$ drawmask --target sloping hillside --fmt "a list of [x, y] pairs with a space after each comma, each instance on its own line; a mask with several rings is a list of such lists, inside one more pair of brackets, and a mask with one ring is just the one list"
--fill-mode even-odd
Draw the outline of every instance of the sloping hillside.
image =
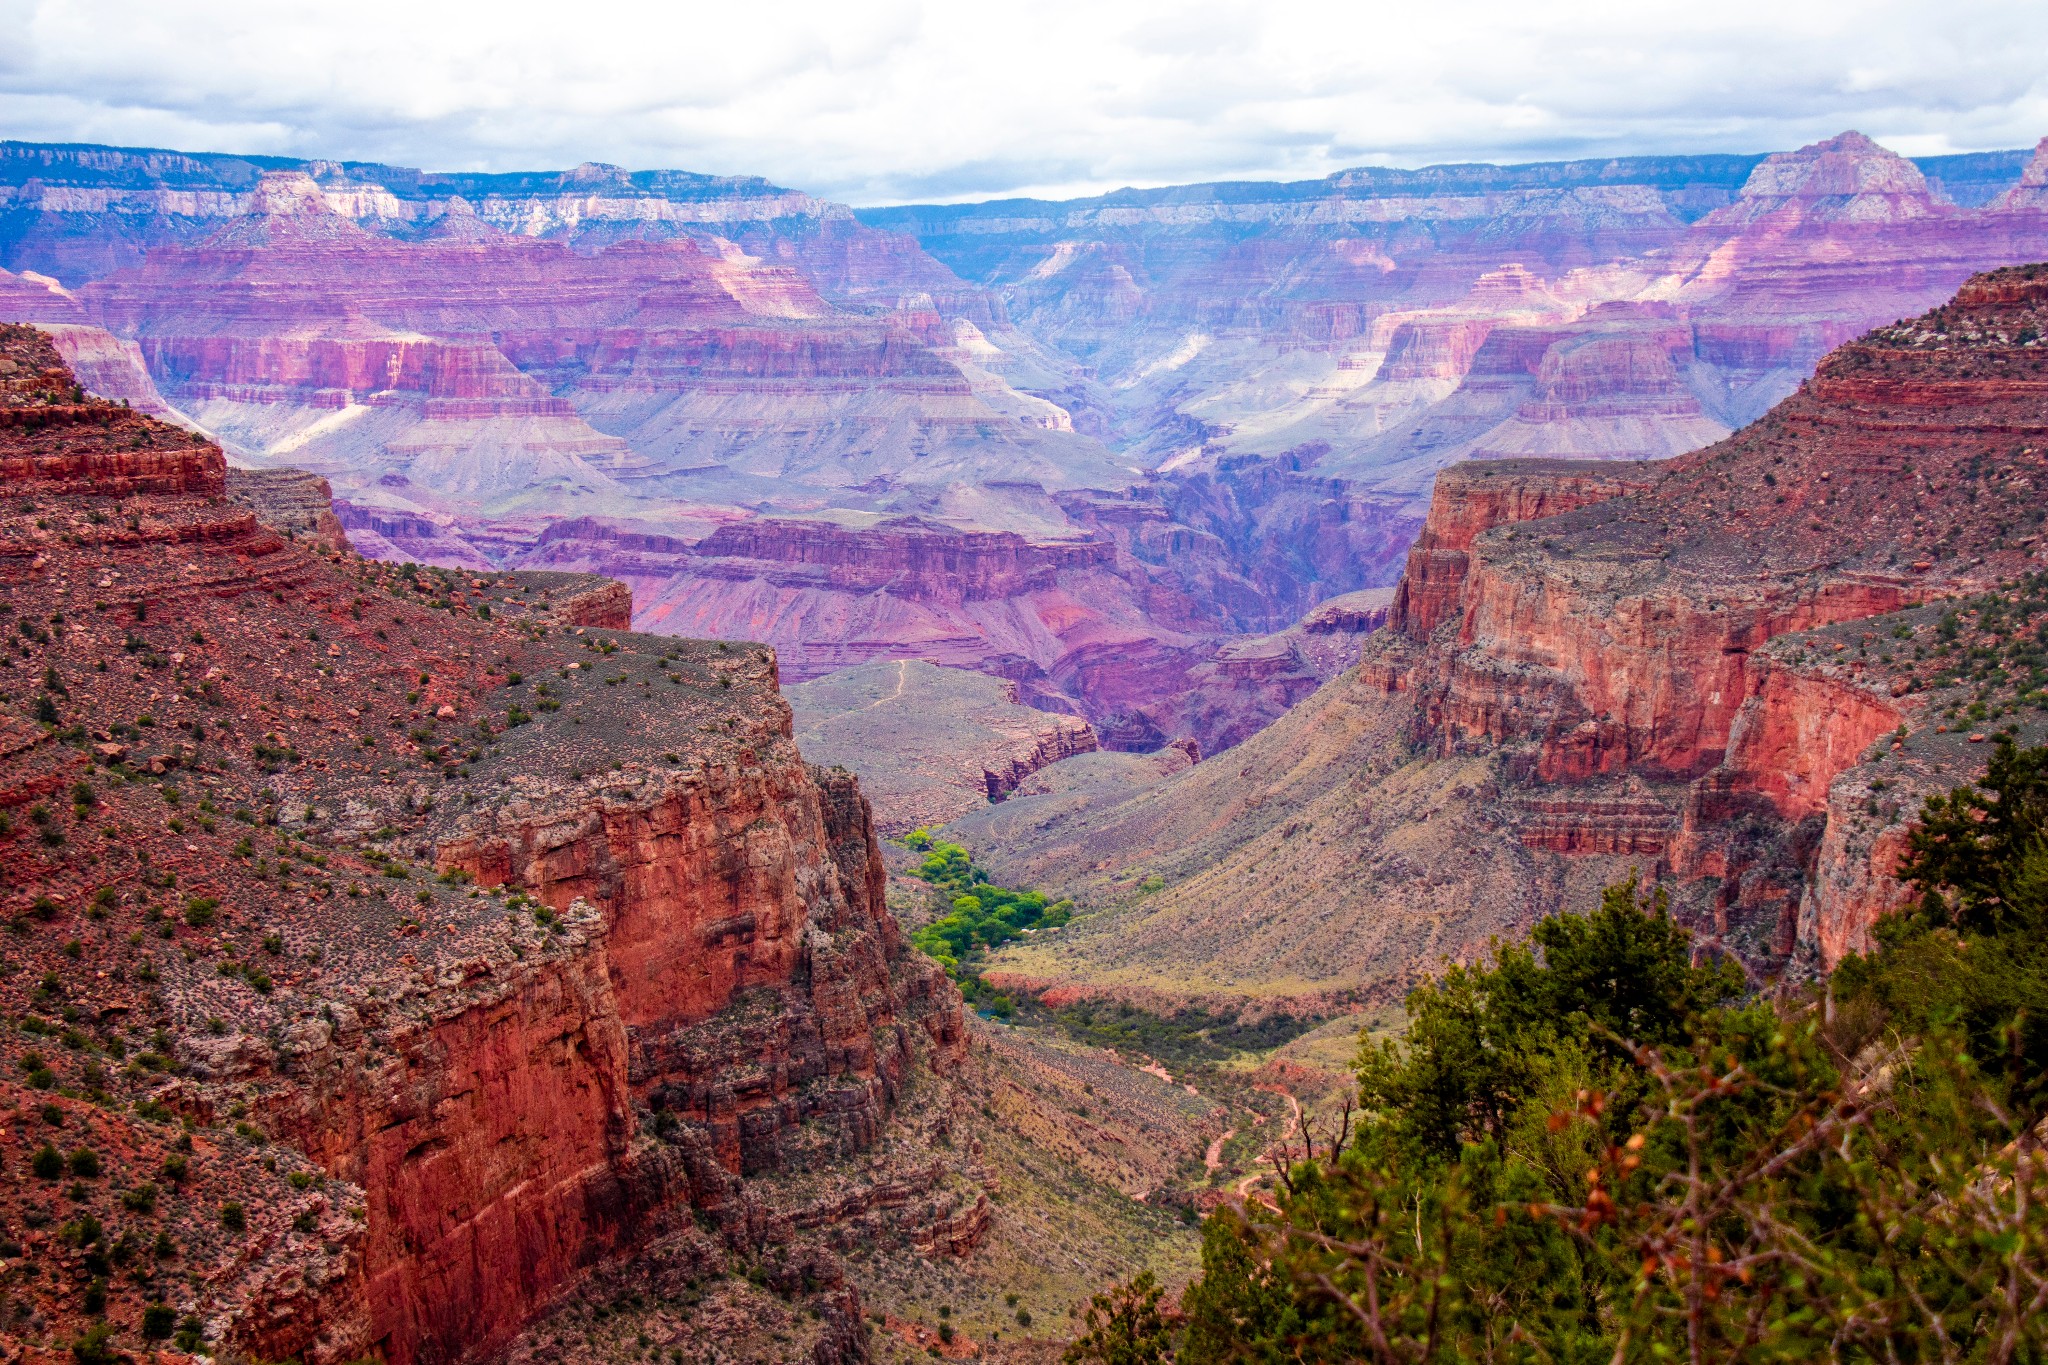
[[2039, 622], [2048, 433], [2048, 267], [1980, 275], [1948, 305], [1840, 348], [1798, 394], [1728, 441], [1618, 480], [1602, 465], [1533, 461], [1466, 465], [1444, 479], [1396, 600], [1393, 625], [1370, 642], [1364, 662], [1235, 751], [1135, 790], [1111, 778], [1018, 798], [953, 829], [1007, 878], [1068, 892], [1105, 909], [1040, 942], [1004, 949], [990, 977], [1080, 990], [1332, 1000], [1393, 995], [1444, 956], [1458, 957], [1550, 910], [1589, 903], [1591, 889], [1631, 868], [1668, 883], [1699, 933], [1766, 974], [1833, 959], [1896, 897], [1886, 876], [1917, 792], [1953, 785], [1981, 767], [1985, 731], [1998, 723], [2033, 737], [2048, 723]]

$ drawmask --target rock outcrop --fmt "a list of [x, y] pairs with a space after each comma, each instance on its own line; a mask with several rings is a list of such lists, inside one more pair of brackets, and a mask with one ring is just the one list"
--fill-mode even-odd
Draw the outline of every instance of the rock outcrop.
[[871, 663], [835, 672], [789, 689], [796, 736], [805, 753], [819, 763], [840, 765], [858, 774], [864, 791], [874, 803], [878, 829], [892, 837], [921, 826], [938, 826], [983, 805], [1003, 800], [1028, 777], [1051, 764], [1099, 748], [1098, 737], [1086, 720], [1020, 705], [1017, 684], [917, 659]]
[[2048, 212], [2048, 138], [2044, 138], [2036, 147], [2023, 172], [2020, 181], [2002, 194], [1996, 201], [1997, 206], [2006, 211], [2028, 213]]
[[294, 469], [258, 470], [229, 469], [225, 489], [230, 499], [253, 510], [261, 523], [291, 540], [306, 539], [310, 548], [320, 552], [339, 553], [350, 549], [346, 534], [333, 509], [331, 489], [326, 480], [308, 472]]
[[[915, 1094], [929, 1097], [965, 1053], [960, 998], [935, 967], [908, 951], [883, 902], [883, 871], [867, 804], [853, 779], [804, 764], [765, 648], [630, 635], [616, 624], [623, 590], [556, 575], [468, 577], [365, 564], [322, 535], [308, 478], [229, 475], [217, 446], [79, 391], [42, 332], [0, 327], [0, 474], [12, 493], [0, 531], [0, 584], [32, 695], [0, 744], [0, 853], [6, 910], [29, 931], [15, 951], [35, 966], [0, 981], [11, 1025], [30, 1046], [50, 1013], [79, 1024], [48, 1082], [100, 1101], [72, 1120], [118, 1179], [74, 1195], [124, 1257], [162, 1226], [179, 1258], [175, 1277], [142, 1259], [106, 1298], [117, 1330], [132, 1335], [144, 1303], [168, 1299], [196, 1342], [264, 1358], [449, 1362], [486, 1359], [619, 1259], [684, 1239], [712, 1277], [762, 1256], [812, 1266], [788, 1285], [824, 1325], [817, 1361], [864, 1358], [857, 1297], [833, 1266], [834, 1226], [943, 1253], [973, 1245], [987, 1189], [938, 1139], [882, 1141]], [[75, 1286], [58, 1276], [21, 1288], [46, 1332], [81, 1320]], [[812, 1184], [796, 1202], [770, 1177], [800, 1169]], [[15, 1135], [5, 1160], [26, 1171], [28, 1134]], [[104, 1059], [143, 1055], [118, 1075]]]
[[1527, 461], [1485, 461], [1455, 466], [1439, 476], [1432, 496], [1431, 513], [1409, 553], [1406, 568], [1394, 594], [1386, 624], [1412, 639], [1423, 640], [1462, 607], [1472, 547], [1479, 536], [1499, 526], [1547, 518], [1649, 486], [1651, 474], [1601, 462]]
[[[1285, 997], [1317, 1003], [1397, 993], [1442, 955], [1461, 957], [1538, 914], [1587, 902], [1600, 884], [1630, 872], [1665, 883], [1705, 944], [1741, 958], [1760, 977], [1821, 968], [1869, 945], [1871, 924], [1905, 895], [1891, 874], [1920, 797], [1978, 775], [1993, 721], [2030, 743], [2048, 734], [2036, 625], [2048, 612], [2040, 495], [2048, 467], [2048, 266], [1975, 276], [1948, 305], [1836, 349], [1802, 390], [1726, 442], [1601, 483], [1602, 466], [1524, 461], [1469, 465], [1444, 480], [1387, 629], [1368, 641], [1361, 664], [1232, 753], [1150, 786], [1087, 798], [1025, 798], [976, 821], [999, 872], [1044, 884], [1068, 867], [1063, 891], [1120, 902], [1117, 912], [1076, 921], [1057, 943], [1007, 948], [996, 967], [1018, 979], [1221, 999]], [[1166, 884], [1138, 900], [1127, 889], [1147, 874]]]

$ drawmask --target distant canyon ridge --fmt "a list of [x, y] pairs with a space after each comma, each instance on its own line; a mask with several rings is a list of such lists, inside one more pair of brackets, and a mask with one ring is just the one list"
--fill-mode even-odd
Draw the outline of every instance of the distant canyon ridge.
[[[587, 166], [536, 175], [440, 175], [391, 166], [0, 142], [0, 318], [44, 324], [84, 386], [209, 433], [243, 466], [306, 468], [330, 480], [348, 538], [368, 555], [463, 567], [598, 571], [630, 583], [640, 629], [771, 642], [791, 682], [879, 659], [921, 659], [1003, 677], [1026, 704], [1087, 719], [1105, 748], [1147, 750], [1190, 738], [1205, 754], [1244, 740], [1340, 667], [1326, 632], [1296, 624], [1322, 602], [1396, 582], [1441, 469], [1471, 457], [1667, 458], [1714, 443], [1797, 390], [1832, 347], [1945, 300], [1972, 272], [2048, 256], [2048, 148], [1911, 161], [1848, 133], [1790, 153], [1350, 171], [1317, 182], [1190, 185], [1071, 201], [852, 209], [755, 180]], [[1385, 618], [1358, 611], [1358, 636]]]

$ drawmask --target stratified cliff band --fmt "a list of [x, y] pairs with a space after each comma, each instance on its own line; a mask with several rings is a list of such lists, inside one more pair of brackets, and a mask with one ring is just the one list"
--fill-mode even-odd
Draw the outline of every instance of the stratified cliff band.
[[230, 480], [217, 446], [128, 408], [83, 397], [41, 332], [0, 327], [0, 599], [9, 633], [0, 769], [0, 895], [13, 930], [0, 976], [13, 1067], [0, 1089], [21, 1118], [0, 1139], [5, 1169], [41, 1172], [45, 1139], [69, 1153], [61, 1229], [40, 1213], [56, 1187], [31, 1180], [0, 1196], [0, 1223], [21, 1253], [53, 1273], [11, 1284], [10, 1322], [61, 1328], [100, 1308], [126, 1332], [161, 1303], [183, 1339], [267, 1359], [456, 1361], [492, 1355], [591, 1273], [624, 1256], [745, 1257], [812, 1307], [805, 1350], [818, 1362], [865, 1357], [857, 1301], [831, 1251], [857, 1241], [964, 1248], [987, 1215], [984, 1183], [955, 1157], [865, 1159], [914, 1091], [926, 1126], [946, 1123], [940, 1079], [965, 1053], [958, 993], [902, 940], [886, 908], [869, 808], [849, 775], [807, 767], [794, 747], [771, 653], [757, 645], [630, 635], [617, 586], [566, 575], [407, 573], [347, 556], [308, 482]]

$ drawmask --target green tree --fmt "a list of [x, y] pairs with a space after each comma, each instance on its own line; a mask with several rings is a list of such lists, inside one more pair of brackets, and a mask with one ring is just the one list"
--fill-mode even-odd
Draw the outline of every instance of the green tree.
[[1291, 1287], [1278, 1278], [1242, 1213], [1222, 1208], [1204, 1223], [1200, 1275], [1181, 1297], [1186, 1327], [1175, 1360], [1178, 1365], [1277, 1365], [1289, 1359], [1280, 1344], [1300, 1334], [1301, 1325]]
[[1495, 942], [1491, 964], [1450, 967], [1439, 980], [1418, 987], [1408, 998], [1409, 1028], [1403, 1043], [1384, 1042], [1363, 1049], [1358, 1066], [1363, 1104], [1395, 1119], [1420, 1152], [1448, 1160], [1469, 1137], [1502, 1138], [1534, 1082], [1540, 1059], [1567, 1042], [1578, 1041], [1619, 1060], [1621, 1043], [1658, 1044], [1680, 1041], [1701, 1013], [1736, 996], [1744, 986], [1740, 968], [1720, 958], [1695, 966], [1688, 933], [1671, 919], [1662, 889], [1645, 897], [1634, 878], [1605, 892], [1600, 906], [1587, 916], [1557, 915], [1538, 922], [1529, 944]]
[[[1202, 1275], [1184, 1293], [1183, 1365], [1456, 1361], [1549, 1362], [2048, 1361], [2048, 1114], [2047, 950], [2033, 909], [2048, 811], [2033, 796], [2044, 753], [2002, 753], [1983, 785], [1934, 801], [1921, 847], [1940, 851], [1911, 865], [1923, 907], [1880, 924], [1880, 951], [1844, 962], [1827, 992], [1742, 1001], [1728, 966], [1698, 963], [1659, 899], [1616, 887], [1591, 916], [1545, 920], [1531, 939], [1412, 993], [1406, 1045], [1363, 1047], [1358, 1070], [1372, 1109], [1358, 1135], [1280, 1173], [1274, 1197], [1220, 1210], [1205, 1225]], [[1134, 1302], [1127, 1285], [1099, 1301], [1074, 1360], [1111, 1359], [1117, 1308]]]
[[71, 1351], [78, 1365], [114, 1365], [120, 1358], [120, 1353], [112, 1340], [114, 1329], [104, 1321], [90, 1325], [71, 1345]]
[[1118, 1284], [1105, 1294], [1095, 1295], [1085, 1315], [1084, 1332], [1067, 1349], [1062, 1358], [1063, 1365], [1156, 1365], [1169, 1359], [1173, 1332], [1159, 1304], [1164, 1293], [1148, 1270], [1129, 1281]]
[[1853, 1051], [1888, 1033], [1913, 1036], [1948, 1027], [1960, 1028], [1966, 1048], [2000, 1085], [1999, 1100], [2036, 1119], [2048, 1112], [2048, 768], [2048, 747], [2021, 750], [2002, 737], [1982, 782], [1927, 799], [1921, 824], [1910, 832], [1898, 875], [1919, 893], [1916, 910], [1880, 920], [1874, 934], [1881, 952], [1844, 959], [1832, 977], [1833, 1032], [1844, 1051]]
[[141, 1321], [141, 1333], [146, 1340], [156, 1341], [169, 1338], [175, 1329], [177, 1317], [175, 1310], [160, 1301], [145, 1306]]
[[1923, 911], [1931, 918], [1974, 933], [2037, 928], [2048, 908], [2048, 765], [2048, 745], [2021, 751], [2009, 736], [2000, 736], [1981, 786], [1969, 785], [1927, 799], [1919, 826], [1908, 835], [1908, 851], [1900, 860], [1898, 876], [1921, 891]]

